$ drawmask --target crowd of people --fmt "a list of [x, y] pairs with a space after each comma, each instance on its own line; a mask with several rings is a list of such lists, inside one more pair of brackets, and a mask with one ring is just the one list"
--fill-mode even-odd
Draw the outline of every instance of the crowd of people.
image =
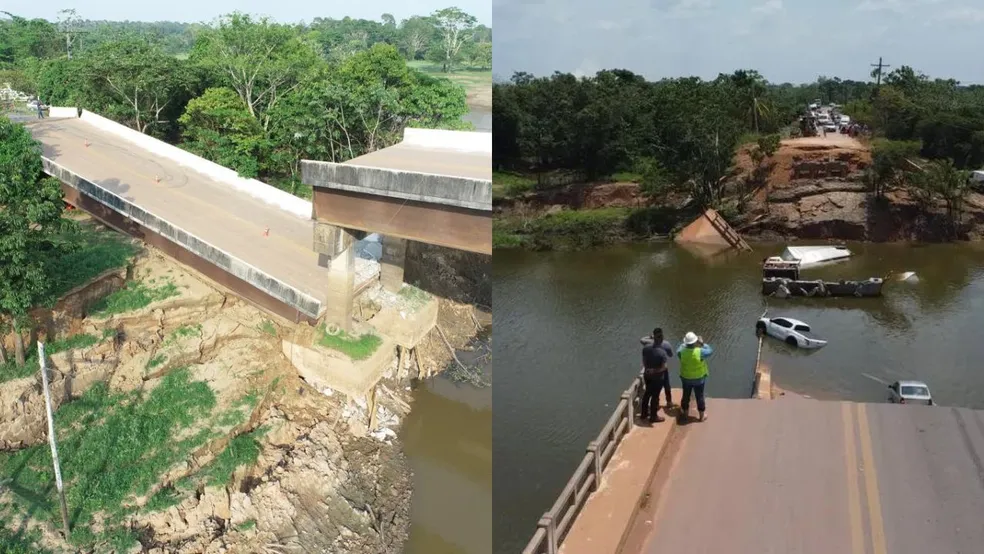
[[642, 339], [642, 373], [644, 384], [644, 392], [641, 404], [640, 417], [652, 423], [662, 422], [666, 419], [659, 415], [659, 393], [664, 393], [665, 403], [663, 408], [665, 414], [673, 405], [669, 363], [675, 355], [679, 362], [679, 375], [681, 383], [682, 396], [678, 418], [681, 422], [689, 419], [690, 398], [695, 395], [699, 421], [707, 420], [705, 393], [705, 386], [709, 371], [707, 361], [713, 355], [713, 348], [693, 332], [687, 332], [681, 344], [674, 350], [672, 346], [665, 338], [661, 328], [656, 328], [651, 335]]

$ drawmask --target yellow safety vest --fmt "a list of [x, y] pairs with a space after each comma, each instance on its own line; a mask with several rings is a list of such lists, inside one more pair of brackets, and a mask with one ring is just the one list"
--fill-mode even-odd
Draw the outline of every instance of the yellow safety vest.
[[693, 346], [695, 347], [684, 347], [680, 353], [679, 357], [680, 361], [680, 376], [685, 379], [690, 379], [694, 380], [702, 378], [708, 375], [708, 366], [706, 361], [701, 358], [701, 347]]

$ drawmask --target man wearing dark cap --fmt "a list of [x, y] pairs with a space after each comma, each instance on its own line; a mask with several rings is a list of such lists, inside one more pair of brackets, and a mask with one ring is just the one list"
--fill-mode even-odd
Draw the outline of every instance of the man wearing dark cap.
[[667, 360], [673, 356], [672, 346], [664, 339], [661, 328], [655, 328], [651, 337], [647, 337], [642, 340], [644, 347], [642, 352], [643, 374], [645, 389], [640, 408], [640, 417], [654, 423], [665, 421], [662, 417], [658, 415], [658, 397], [661, 389], [665, 390], [666, 402], [667, 407], [671, 405], [671, 391], [667, 364]]

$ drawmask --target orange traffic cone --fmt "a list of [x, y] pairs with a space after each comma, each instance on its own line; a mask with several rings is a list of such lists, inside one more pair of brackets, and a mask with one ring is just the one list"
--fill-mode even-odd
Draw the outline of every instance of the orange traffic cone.
[[269, 235], [269, 231], [270, 231], [269, 227], [266, 227], [263, 234], [266, 237], [270, 236]]
[[87, 140], [86, 141], [85, 139], [84, 144], [87, 149], [90, 145], [90, 142]]
[[159, 176], [155, 176], [155, 181], [156, 183], [160, 183], [160, 179], [161, 180]]

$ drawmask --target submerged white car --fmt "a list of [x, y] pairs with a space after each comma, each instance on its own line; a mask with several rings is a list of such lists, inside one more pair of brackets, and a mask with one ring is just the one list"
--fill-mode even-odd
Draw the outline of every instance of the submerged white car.
[[826, 345], [827, 341], [811, 336], [811, 327], [804, 322], [786, 317], [762, 318], [756, 323], [756, 331], [783, 341], [792, 346], [809, 349], [817, 349]]
[[890, 393], [890, 401], [895, 403], [904, 404], [916, 404], [935, 405], [929, 389], [925, 383], [918, 381], [898, 381], [888, 386]]

